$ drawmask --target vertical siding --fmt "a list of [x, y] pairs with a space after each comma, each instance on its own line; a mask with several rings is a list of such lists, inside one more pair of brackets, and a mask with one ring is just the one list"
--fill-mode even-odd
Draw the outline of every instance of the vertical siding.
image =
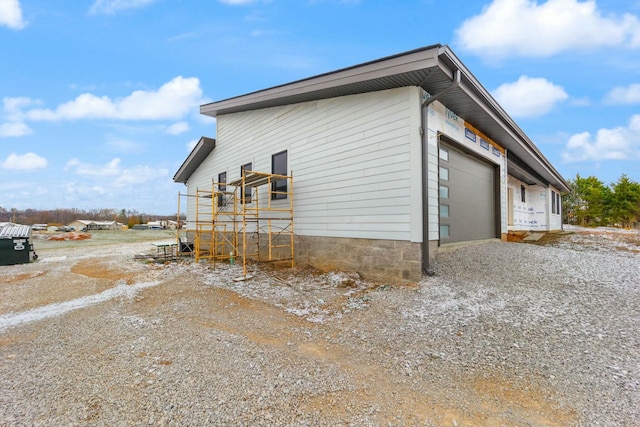
[[217, 120], [217, 147], [189, 179], [189, 193], [195, 192], [195, 188], [211, 188], [211, 179], [226, 170], [228, 181], [240, 178], [240, 165], [251, 162], [254, 171], [271, 172], [271, 155], [288, 149], [288, 167], [294, 177], [294, 208], [296, 234], [318, 236], [410, 240], [413, 233], [420, 234], [411, 219], [412, 209], [416, 210], [416, 198], [420, 193], [419, 182], [411, 174], [417, 143], [419, 148], [419, 114], [414, 112], [419, 92], [414, 88], [402, 88], [372, 93], [355, 95], [219, 116]]

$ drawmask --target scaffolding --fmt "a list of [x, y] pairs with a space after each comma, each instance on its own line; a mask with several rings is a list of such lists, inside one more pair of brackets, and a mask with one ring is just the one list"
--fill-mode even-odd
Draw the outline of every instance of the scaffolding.
[[[295, 255], [294, 242], [293, 184], [293, 175], [281, 175], [244, 170], [240, 179], [226, 183], [212, 181], [211, 189], [204, 190], [196, 189], [192, 195], [179, 195], [178, 214], [180, 216], [180, 197], [184, 196], [192, 198], [193, 221], [187, 221], [186, 238], [193, 237], [193, 254], [196, 262], [207, 261], [215, 264], [216, 262], [241, 263], [243, 268], [243, 277], [247, 279], [247, 264], [253, 262], [289, 262], [293, 268]], [[179, 245], [184, 245], [179, 235]]]

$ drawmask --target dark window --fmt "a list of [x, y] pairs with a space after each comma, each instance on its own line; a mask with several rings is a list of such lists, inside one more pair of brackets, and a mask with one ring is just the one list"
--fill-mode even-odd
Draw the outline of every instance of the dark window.
[[[222, 183], [226, 183], [227, 177], [227, 172], [223, 172], [218, 174], [218, 189], [220, 193], [224, 193], [226, 191], [226, 187], [227, 186]], [[224, 194], [219, 194], [218, 197], [218, 206], [222, 207], [226, 205], [225, 196]]]
[[526, 203], [526, 197], [525, 186], [523, 185], [521, 185], [521, 201], [522, 203]]
[[[272, 173], [278, 175], [287, 175], [287, 152], [286, 150], [279, 153], [272, 155]], [[287, 179], [280, 179], [272, 182], [272, 188], [271, 199], [275, 200], [278, 199], [287, 199]]]
[[557, 198], [556, 205], [556, 214], [561, 214], [561, 198], [560, 193], [556, 193], [556, 200]]
[[[245, 189], [243, 194], [242, 195], [241, 202], [244, 203], [251, 203], [252, 188], [249, 186], [245, 186]], [[246, 164], [241, 166], [241, 176], [245, 175], [244, 174], [244, 171], [251, 171], [252, 169], [252, 163], [248, 163]]]
[[556, 214], [556, 194], [553, 190], [552, 193], [552, 214]]

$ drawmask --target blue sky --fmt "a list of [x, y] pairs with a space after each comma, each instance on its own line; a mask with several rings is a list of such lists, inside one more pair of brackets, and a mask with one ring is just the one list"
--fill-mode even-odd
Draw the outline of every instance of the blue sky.
[[347, 0], [94, 0], [90, 1], [0, 0], [0, 206], [6, 209], [105, 208], [136, 210], [147, 213], [172, 214], [177, 211], [177, 193], [186, 189], [171, 179], [200, 136], [215, 137], [215, 120], [199, 115], [199, 105], [262, 89], [436, 43], [448, 44], [477, 78], [490, 91], [565, 178], [594, 175], [609, 185], [624, 173], [640, 182], [640, 0], [613, 1], [543, 0], [393, 1]]

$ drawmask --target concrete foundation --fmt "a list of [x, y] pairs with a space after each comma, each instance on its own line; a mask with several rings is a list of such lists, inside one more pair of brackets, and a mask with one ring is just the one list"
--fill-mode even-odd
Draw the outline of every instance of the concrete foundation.
[[421, 244], [404, 241], [306, 236], [296, 236], [295, 242], [296, 264], [309, 264], [324, 271], [334, 269], [358, 272], [364, 278], [380, 281], [403, 282], [418, 282], [422, 276], [421, 261], [422, 257]]

